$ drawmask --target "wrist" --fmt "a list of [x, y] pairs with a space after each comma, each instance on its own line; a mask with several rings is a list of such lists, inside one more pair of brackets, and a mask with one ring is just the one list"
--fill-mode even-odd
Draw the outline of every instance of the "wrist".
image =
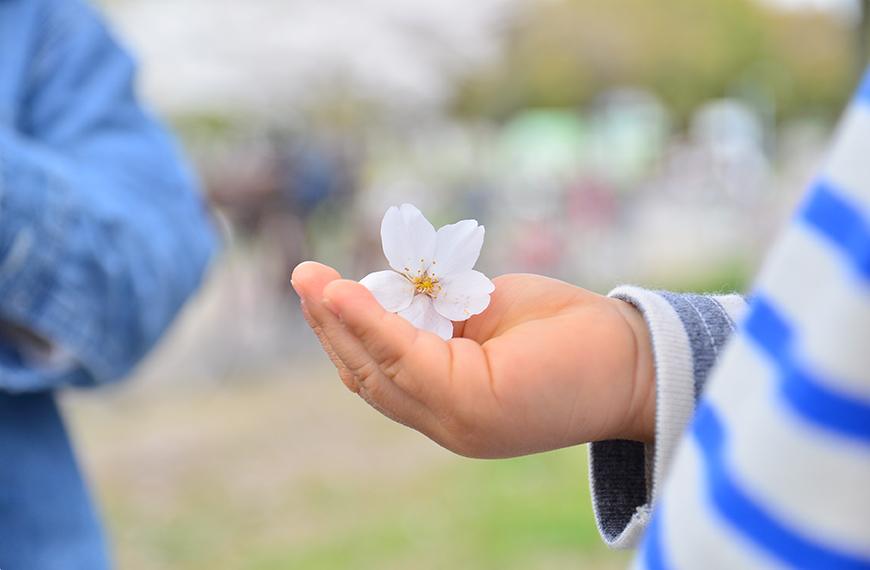
[[628, 348], [633, 369], [629, 372], [631, 384], [630, 396], [625, 415], [621, 438], [653, 444], [655, 440], [656, 392], [655, 364], [648, 326], [644, 317], [640, 310], [630, 303], [619, 299], [613, 299], [616, 308], [628, 328], [632, 346]]

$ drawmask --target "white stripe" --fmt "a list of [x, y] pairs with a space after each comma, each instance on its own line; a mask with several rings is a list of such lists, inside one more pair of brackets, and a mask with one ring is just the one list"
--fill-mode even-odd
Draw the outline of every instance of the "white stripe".
[[772, 299], [775, 305], [800, 333], [796, 352], [812, 370], [821, 371], [818, 379], [837, 384], [828, 386], [832, 389], [849, 394], [870, 404], [870, 283], [856, 275], [835, 247], [827, 244], [810, 228], [800, 224], [791, 224], [781, 239], [758, 280], [757, 291]]
[[752, 402], [764, 400], [766, 395], [774, 389], [774, 375], [777, 371], [769, 360], [760, 355], [744, 335], [738, 335], [729, 345], [718, 367], [713, 371], [705, 392], [705, 399], [713, 403], [716, 409], [728, 411], [728, 417], [745, 413], [746, 408], [756, 405]]
[[680, 448], [674, 463], [673, 475], [665, 487], [662, 504], [656, 516], [662, 517], [662, 551], [674, 570], [753, 570], [757, 569], [778, 570], [785, 568], [738, 533], [712, 509], [701, 455], [695, 439], [687, 439]]
[[870, 449], [851, 440], [845, 439], [811, 425], [780, 404], [775, 394], [769, 394], [767, 401], [757, 400], [739, 413], [723, 410], [721, 415], [729, 431], [730, 462], [745, 491], [776, 518], [801, 535], [813, 537], [813, 541], [842, 552], [870, 558]]
[[711, 380], [706, 396], [717, 412], [727, 434], [726, 459], [736, 483], [761, 506], [802, 534], [818, 537], [817, 541], [843, 551], [870, 555], [868, 536], [870, 519], [870, 447], [818, 429], [790, 411], [779, 396], [777, 372], [769, 360], [752, 345], [750, 340], [738, 337], [732, 345], [720, 368]]
[[729, 295], [722, 295], [713, 297], [722, 307], [733, 322], [738, 325], [746, 313], [748, 306], [747, 302], [742, 296], [734, 294]]
[[823, 175], [841, 189], [845, 191], [855, 200], [862, 204], [865, 211], [870, 211], [870, 105], [853, 105], [847, 110], [836, 134], [832, 148], [823, 169]]

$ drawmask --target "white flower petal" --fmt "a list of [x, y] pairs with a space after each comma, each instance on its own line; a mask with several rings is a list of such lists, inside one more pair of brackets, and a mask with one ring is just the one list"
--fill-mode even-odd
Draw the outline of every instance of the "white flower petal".
[[473, 315], [481, 313], [488, 305], [490, 301], [490, 295], [496, 287], [484, 274], [474, 270], [470, 270], [459, 274], [447, 277], [440, 281], [442, 288], [434, 300], [434, 307], [442, 315], [452, 321], [464, 321]]
[[390, 312], [397, 312], [407, 308], [412, 302], [416, 288], [408, 279], [392, 270], [373, 272], [365, 277], [359, 282], [369, 290], [384, 309]]
[[453, 337], [453, 325], [449, 319], [443, 316], [436, 311], [433, 305], [432, 299], [425, 295], [417, 295], [407, 309], [397, 313], [416, 327], [437, 334], [443, 339], [447, 340]]
[[417, 208], [409, 204], [403, 204], [401, 208], [391, 207], [384, 216], [381, 227], [381, 235], [384, 253], [390, 265], [394, 270], [416, 276], [427, 268], [431, 263], [435, 251], [436, 235], [434, 228]]
[[484, 239], [485, 228], [477, 224], [476, 220], [464, 220], [457, 223], [445, 226], [439, 229], [436, 235], [436, 243], [433, 261], [429, 274], [439, 278], [471, 270], [478, 259]]

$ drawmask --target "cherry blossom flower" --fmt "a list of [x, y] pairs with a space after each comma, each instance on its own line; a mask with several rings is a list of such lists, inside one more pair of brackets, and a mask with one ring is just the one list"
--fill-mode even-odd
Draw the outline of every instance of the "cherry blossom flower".
[[383, 250], [392, 270], [379, 271], [369, 274], [360, 281], [387, 311], [397, 313], [417, 327], [437, 334], [445, 340], [453, 336], [453, 321], [464, 321], [473, 315], [481, 313], [489, 304], [494, 285], [484, 274], [472, 269], [479, 256], [484, 237], [484, 228], [474, 220], [465, 220], [442, 227], [436, 232], [432, 225], [417, 208], [409, 204], [403, 204], [401, 208], [391, 207], [384, 216], [381, 227]]

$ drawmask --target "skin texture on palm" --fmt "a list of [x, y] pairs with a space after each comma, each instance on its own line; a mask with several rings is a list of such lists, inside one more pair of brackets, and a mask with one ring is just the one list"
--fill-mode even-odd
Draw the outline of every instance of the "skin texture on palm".
[[598, 295], [560, 281], [536, 275], [504, 275], [493, 280], [496, 286], [490, 306], [482, 313], [454, 326], [454, 338], [446, 341], [384, 310], [365, 287], [354, 281], [342, 280], [336, 271], [319, 263], [305, 262], [293, 272], [293, 284], [302, 299], [304, 314], [331, 358], [346, 386], [387, 417], [420, 431], [444, 447], [464, 456], [484, 458], [515, 457], [604, 439], [629, 439], [652, 443], [654, 431], [655, 395], [653, 359], [645, 322], [636, 308], [624, 302]]

